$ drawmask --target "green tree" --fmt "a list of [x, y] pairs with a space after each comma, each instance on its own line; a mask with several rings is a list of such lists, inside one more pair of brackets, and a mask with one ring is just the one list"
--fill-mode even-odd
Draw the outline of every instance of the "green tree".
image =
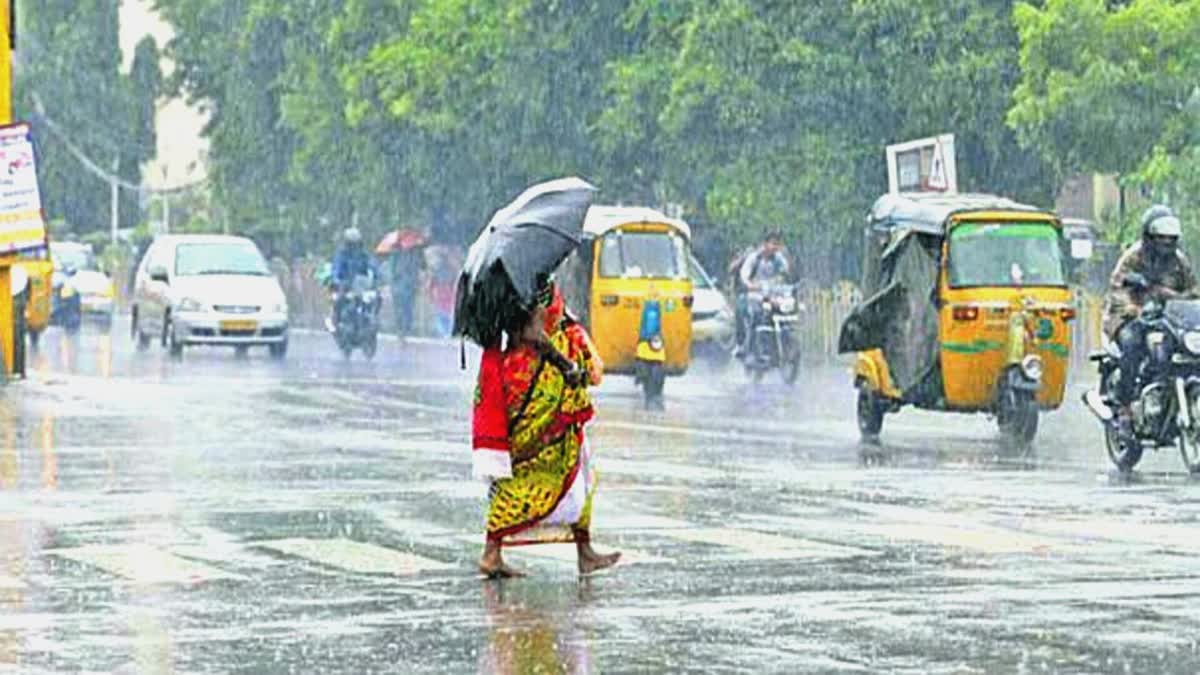
[[[43, 0], [19, 2], [20, 38], [18, 43], [16, 89], [16, 116], [33, 121], [39, 146], [41, 178], [46, 212], [51, 219], [65, 219], [78, 234], [109, 228], [109, 186], [106, 179], [85, 167], [69, 147], [93, 160], [103, 171], [110, 171], [116, 160], [119, 175], [135, 184], [140, 181], [140, 165], [154, 156], [153, 138], [146, 136], [146, 110], [152, 111], [159, 92], [154, 86], [157, 67], [152, 44], [139, 45], [134, 79], [122, 74], [117, 3], [105, 0]], [[132, 226], [141, 218], [137, 195], [126, 191], [121, 196], [122, 226]], [[153, 116], [148, 121], [152, 134]]]

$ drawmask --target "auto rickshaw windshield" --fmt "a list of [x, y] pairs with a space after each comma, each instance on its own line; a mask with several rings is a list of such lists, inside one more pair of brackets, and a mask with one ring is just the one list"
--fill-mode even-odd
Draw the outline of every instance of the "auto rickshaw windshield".
[[951, 231], [949, 253], [950, 287], [1020, 287], [1024, 286], [1061, 287], [1066, 283], [1058, 230], [1050, 223], [970, 223], [957, 226]]
[[649, 278], [672, 279], [686, 276], [685, 248], [682, 241], [676, 234], [665, 232], [613, 232], [604, 236], [601, 247], [599, 267], [600, 275], [607, 278]]

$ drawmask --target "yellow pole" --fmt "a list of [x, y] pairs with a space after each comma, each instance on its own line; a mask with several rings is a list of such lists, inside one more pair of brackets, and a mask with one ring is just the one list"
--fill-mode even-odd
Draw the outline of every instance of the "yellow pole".
[[[16, 0], [0, 0], [0, 124], [11, 124], [13, 120], [12, 97], [13, 86], [12, 79], [12, 56], [10, 27], [12, 27], [12, 3]], [[14, 371], [14, 357], [15, 353], [13, 308], [11, 288], [11, 268], [16, 256], [7, 255], [0, 258], [0, 352], [2, 352], [5, 375], [11, 375]]]

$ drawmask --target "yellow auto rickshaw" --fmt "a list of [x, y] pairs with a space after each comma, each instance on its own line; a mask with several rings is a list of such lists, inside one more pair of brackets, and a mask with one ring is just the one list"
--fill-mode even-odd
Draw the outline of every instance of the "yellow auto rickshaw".
[[660, 406], [666, 377], [685, 374], [691, 359], [693, 284], [689, 271], [690, 229], [686, 223], [649, 208], [631, 207], [591, 206], [584, 222], [585, 242], [565, 263], [558, 280], [571, 308], [583, 314], [579, 317], [594, 339], [606, 373], [632, 375], [643, 390], [647, 406]]
[[50, 323], [52, 310], [53, 278], [54, 269], [47, 240], [40, 247], [23, 251], [20, 255], [16, 264], [23, 268], [28, 278], [28, 288], [25, 300], [25, 331], [32, 346], [36, 348], [41, 334]]
[[843, 324], [838, 351], [858, 354], [853, 375], [858, 392], [857, 419], [864, 439], [876, 439], [886, 414], [907, 405], [932, 410], [994, 414], [1003, 436], [1024, 453], [1028, 451], [1037, 432], [1039, 411], [1057, 409], [1063, 400], [1071, 348], [1070, 322], [1076, 317], [1060, 247], [1061, 222], [1055, 214], [992, 195], [887, 195], [876, 202], [868, 219], [863, 301]]

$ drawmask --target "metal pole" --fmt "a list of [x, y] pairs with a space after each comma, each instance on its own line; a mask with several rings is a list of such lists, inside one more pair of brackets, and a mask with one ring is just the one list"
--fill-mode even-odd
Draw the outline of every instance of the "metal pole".
[[115, 246], [117, 242], [120, 212], [119, 201], [119, 189], [117, 176], [120, 166], [120, 161], [119, 156], [113, 158], [112, 169], [112, 174], [110, 178], [110, 243]]

